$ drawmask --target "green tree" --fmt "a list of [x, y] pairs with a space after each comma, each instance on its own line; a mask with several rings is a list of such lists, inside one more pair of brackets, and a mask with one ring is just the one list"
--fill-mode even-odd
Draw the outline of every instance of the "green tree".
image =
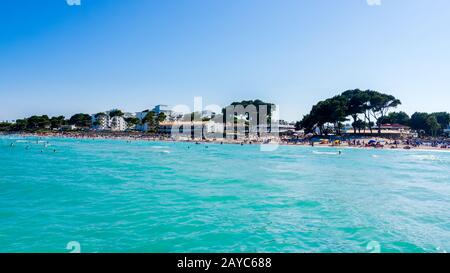
[[378, 120], [378, 123], [383, 124], [400, 124], [408, 126], [410, 126], [411, 119], [408, 114], [407, 114], [404, 112], [391, 112], [386, 116]]
[[155, 132], [156, 124], [155, 112], [151, 111], [149, 111], [142, 121], [143, 124], [147, 124], [148, 128], [148, 132], [149, 131], [153, 133]]
[[70, 125], [74, 125], [78, 127], [84, 128], [88, 128], [92, 126], [92, 119], [90, 115], [88, 114], [79, 113], [74, 115], [69, 119], [69, 123]]
[[124, 114], [121, 110], [117, 109], [113, 109], [115, 110], [111, 110], [109, 114], [109, 117], [112, 118], [116, 116], [123, 117], [124, 115]]
[[[351, 116], [353, 120], [354, 133], [362, 123], [358, 122], [360, 114], [363, 114], [365, 118], [364, 127], [368, 126], [372, 134], [373, 123], [370, 117], [374, 117], [376, 121], [384, 119], [390, 109], [397, 107], [401, 102], [393, 96], [370, 90], [363, 91], [356, 89], [346, 91], [339, 95], [329, 99], [320, 102], [313, 106], [309, 114], [303, 117], [303, 119], [298, 123], [298, 127], [305, 129], [305, 131], [312, 131], [317, 127], [321, 134], [327, 134], [329, 130], [326, 130], [327, 124], [333, 124], [335, 133], [340, 135], [342, 122], [347, 121], [346, 116]], [[381, 133], [380, 123], [377, 130]]]
[[155, 132], [156, 131], [160, 132], [160, 123], [164, 122], [166, 120], [167, 116], [162, 112], [160, 113], [156, 116]]
[[13, 125], [14, 124], [12, 124], [8, 122], [0, 122], [0, 131], [10, 131]]
[[[377, 121], [381, 118], [384, 118], [388, 112], [391, 108], [394, 108], [401, 104], [400, 100], [396, 99], [394, 96], [380, 93], [376, 91], [369, 91], [370, 96], [369, 100], [370, 106], [370, 112], [373, 117]], [[381, 123], [377, 122], [378, 127], [378, 133], [381, 134]]]
[[[351, 116], [353, 119], [353, 124], [357, 125], [362, 124], [358, 122], [359, 120], [358, 116], [366, 111], [367, 104], [369, 100], [369, 97], [367, 93], [358, 89], [354, 89], [356, 90], [350, 90], [343, 92], [341, 96], [342, 96], [347, 100], [346, 104], [347, 104], [346, 114], [347, 116]], [[353, 126], [354, 132], [355, 134], [357, 129], [360, 129], [357, 127]]]
[[27, 119], [27, 124], [26, 128], [29, 130], [33, 131], [34, 130], [46, 129], [50, 128], [50, 124], [51, 125], [49, 117], [46, 115], [42, 115], [44, 116], [32, 116]]
[[428, 127], [429, 131], [434, 138], [436, 136], [438, 131], [441, 127], [437, 120], [436, 116], [432, 115], [429, 115], [426, 122]]
[[164, 113], [162, 113], [162, 112], [158, 114], [157, 117], [157, 122], [159, 123], [165, 121], [167, 117]]
[[100, 113], [94, 114], [94, 116], [95, 120], [92, 125], [95, 126], [100, 126], [101, 124], [100, 120], [104, 118], [104, 119], [108, 118], [108, 115], [107, 114], [103, 112], [98, 112]]
[[25, 131], [27, 128], [27, 123], [28, 123], [27, 119], [19, 119], [12, 125], [11, 130], [14, 131], [18, 132]]
[[[361, 133], [361, 130], [363, 130], [367, 127], [367, 123], [362, 120], [358, 119], [352, 123], [352, 127], [358, 130], [358, 133]], [[355, 132], [356, 134], [356, 131]]]
[[[430, 114], [423, 112], [415, 112], [411, 117], [410, 125], [411, 123], [411, 128], [419, 132], [425, 132], [425, 134], [435, 136], [443, 133], [443, 129], [448, 128], [450, 121], [450, 114], [445, 112], [439, 112]], [[437, 124], [439, 126], [436, 126], [436, 122]]]
[[[245, 100], [238, 102], [234, 102], [229, 105], [232, 106], [236, 106], [240, 105], [244, 107], [245, 108], [250, 105], [251, 105], [255, 106], [257, 113], [256, 113], [258, 118], [257, 123], [258, 125], [260, 121], [259, 117], [263, 107], [266, 107], [267, 111], [267, 124], [270, 124], [273, 113], [275, 110], [275, 104], [262, 101], [262, 100], [257, 99], [255, 100]], [[226, 118], [226, 108], [222, 109], [222, 113], [224, 117], [225, 120]]]
[[440, 126], [439, 133], [440, 134], [444, 133], [443, 132], [443, 129], [446, 129], [450, 124], [450, 114], [446, 112], [437, 112], [430, 114], [435, 117]]
[[103, 117], [108, 117], [108, 115], [107, 114], [103, 112], [100, 112], [96, 114], [93, 116], [97, 119]]
[[125, 118], [125, 120], [130, 127], [131, 125], [131, 127], [136, 125], [140, 123], [138, 122], [140, 122], [138, 118], [134, 117], [127, 117], [129, 118]]
[[428, 132], [429, 132], [429, 129], [427, 121], [430, 114], [421, 112], [416, 112], [411, 116], [411, 120], [410, 122], [411, 128], [419, 132], [421, 131]]
[[52, 117], [50, 120], [50, 127], [53, 129], [57, 129], [61, 128], [62, 125], [66, 125], [67, 123], [64, 116], [59, 116], [57, 117]]
[[336, 96], [334, 97], [320, 102], [313, 106], [309, 114], [303, 117], [302, 121], [300, 121], [299, 125], [308, 132], [312, 132], [315, 128], [319, 128], [320, 134], [328, 134], [330, 130], [325, 130], [325, 125], [329, 123], [334, 125], [334, 128], [337, 135], [341, 133], [342, 122], [346, 121], [347, 105], [347, 99], [342, 96]]

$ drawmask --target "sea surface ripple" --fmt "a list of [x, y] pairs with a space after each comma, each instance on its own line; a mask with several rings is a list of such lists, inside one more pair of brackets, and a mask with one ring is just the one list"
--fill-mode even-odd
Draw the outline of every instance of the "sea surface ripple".
[[229, 145], [158, 142], [45, 138], [41, 139], [5, 136], [0, 138], [0, 252], [67, 252], [67, 242], [79, 242], [82, 252], [369, 252], [374, 242], [381, 252], [445, 252], [450, 250], [450, 153], [426, 151], [402, 151], [343, 149], [340, 156], [335, 148], [322, 148], [283, 146], [272, 152], [261, 152], [258, 145]]

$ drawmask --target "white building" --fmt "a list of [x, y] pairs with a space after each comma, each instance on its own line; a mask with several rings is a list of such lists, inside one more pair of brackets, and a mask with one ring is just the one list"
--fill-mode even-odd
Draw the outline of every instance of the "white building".
[[186, 137], [189, 137], [194, 134], [197, 136], [204, 136], [212, 134], [222, 134], [224, 131], [224, 123], [216, 123], [212, 121], [205, 122], [199, 121], [191, 122], [193, 121], [179, 121], [175, 122], [167, 121], [160, 124], [159, 132], [163, 134], [170, 134], [174, 133], [176, 135], [182, 135]]
[[119, 116], [116, 116], [110, 119], [110, 127], [111, 131], [125, 131], [128, 127], [126, 122], [124, 118]]
[[62, 125], [60, 128], [60, 130], [65, 131], [70, 131], [75, 130], [78, 128], [74, 125]]
[[290, 133], [294, 133], [296, 129], [295, 123], [281, 122], [280, 122], [278, 126], [278, 133], [283, 134]]
[[125, 118], [131, 118], [136, 117], [136, 113], [126, 112], [125, 111], [123, 118], [127, 119]]
[[181, 116], [173, 111], [171, 109], [168, 105], [164, 105], [160, 104], [162, 105], [156, 105], [151, 111], [149, 110], [145, 110], [140, 112], [136, 112], [134, 116], [140, 121], [140, 124], [136, 125], [136, 129], [142, 131], [146, 131], [148, 130], [148, 126], [146, 123], [142, 123], [142, 120], [147, 116], [149, 112], [153, 112], [155, 115], [155, 119], [160, 113], [164, 113], [166, 116], [166, 121], [173, 121], [177, 120]]
[[157, 115], [161, 113], [163, 113], [167, 116], [170, 116], [174, 113], [168, 105], [156, 105], [153, 109], [152, 111]]
[[110, 121], [109, 115], [108, 115], [104, 113], [98, 113], [100, 114], [96, 114], [92, 115], [92, 120], [93, 128], [97, 130], [107, 130], [109, 129]]
[[101, 131], [125, 131], [128, 127], [124, 117], [116, 116], [111, 118], [109, 115], [110, 111], [106, 112], [92, 115], [92, 124], [93, 129]]
[[216, 113], [210, 110], [203, 110], [201, 114], [201, 118], [204, 119], [212, 119], [216, 114]]
[[209, 134], [223, 133], [224, 131], [224, 124], [222, 123], [217, 123], [213, 121], [209, 121], [205, 123], [204, 124], [204, 131]]

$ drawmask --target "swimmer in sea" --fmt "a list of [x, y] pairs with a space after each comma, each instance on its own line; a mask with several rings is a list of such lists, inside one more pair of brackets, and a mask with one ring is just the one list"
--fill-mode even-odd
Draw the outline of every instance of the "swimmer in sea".
[[340, 151], [337, 153], [340, 155], [343, 153]]

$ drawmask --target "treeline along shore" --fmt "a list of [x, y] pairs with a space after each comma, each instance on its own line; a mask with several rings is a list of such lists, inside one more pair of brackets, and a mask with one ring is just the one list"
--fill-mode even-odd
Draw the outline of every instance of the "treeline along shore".
[[[450, 114], [444, 111], [432, 113], [417, 112], [410, 116], [406, 113], [392, 111], [402, 103], [394, 96], [376, 91], [355, 89], [346, 91], [333, 97], [319, 102], [312, 107], [309, 113], [296, 122], [277, 121], [277, 131], [273, 128], [272, 113], [276, 108], [274, 104], [257, 100], [250, 100], [232, 103], [229, 107], [242, 107], [243, 112], [232, 111], [232, 127], [241, 125], [244, 129], [240, 133], [236, 130], [231, 138], [225, 134], [229, 132], [230, 113], [226, 112], [227, 106], [218, 112], [206, 111], [180, 114], [170, 110], [168, 106], [160, 105], [150, 110], [134, 113], [128, 113], [118, 109], [92, 114], [78, 113], [67, 119], [63, 116], [51, 117], [45, 115], [28, 117], [10, 122], [0, 122], [0, 134], [14, 134], [34, 136], [48, 136], [98, 138], [140, 139], [147, 140], [180, 140], [171, 135], [174, 124], [190, 122], [200, 124], [201, 134], [195, 134], [194, 124], [191, 137], [183, 139], [184, 141], [232, 143], [248, 144], [274, 142], [291, 145], [342, 146], [386, 148], [421, 148], [419, 147], [446, 149], [450, 146]], [[268, 131], [272, 130], [270, 137], [251, 134], [251, 119], [257, 117], [259, 123], [263, 106], [267, 114]], [[207, 133], [215, 133], [223, 131], [223, 138], [206, 138]], [[250, 105], [257, 113], [250, 113]]]

